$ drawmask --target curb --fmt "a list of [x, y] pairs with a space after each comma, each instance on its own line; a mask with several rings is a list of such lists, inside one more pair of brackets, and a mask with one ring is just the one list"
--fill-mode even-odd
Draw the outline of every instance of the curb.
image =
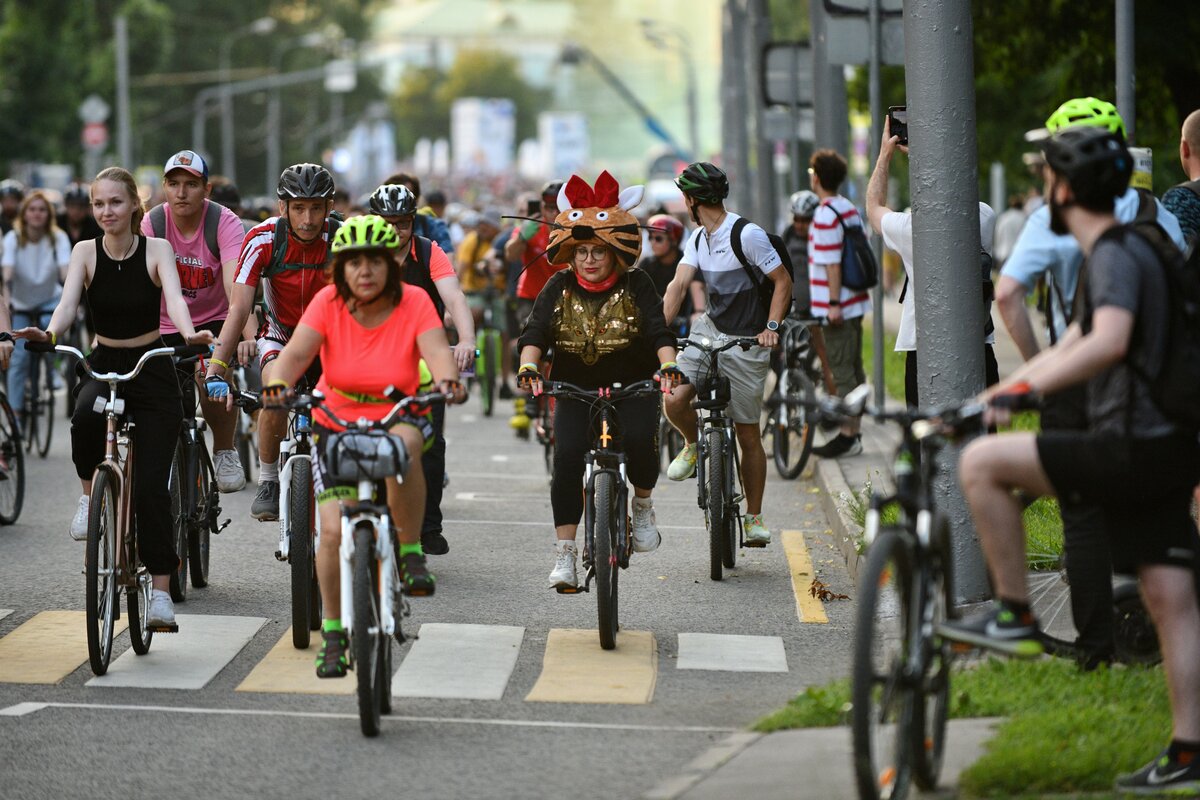
[[857, 585], [859, 569], [864, 558], [856, 550], [854, 542], [862, 533], [862, 529], [849, 515], [842, 498], [851, 497], [852, 493], [837, 462], [818, 459], [813, 468], [813, 479], [821, 490], [820, 496], [823, 509], [833, 530], [835, 541], [845, 560], [848, 572], [852, 581]]
[[682, 772], [660, 783], [642, 796], [640, 800], [676, 800], [722, 766], [763, 737], [766, 734], [754, 732], [741, 732], [733, 734], [707, 750], [683, 768]]

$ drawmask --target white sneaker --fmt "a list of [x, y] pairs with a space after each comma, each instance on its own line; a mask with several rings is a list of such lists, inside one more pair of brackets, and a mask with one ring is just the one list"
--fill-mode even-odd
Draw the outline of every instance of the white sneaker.
[[69, 533], [72, 539], [78, 541], [86, 541], [88, 534], [89, 511], [90, 505], [90, 496], [84, 495], [80, 497], [77, 511], [70, 525]]
[[698, 449], [697, 442], [686, 445], [672, 461], [668, 466], [667, 475], [669, 479], [676, 481], [688, 479], [695, 474]]
[[578, 584], [576, 565], [577, 548], [574, 542], [569, 540], [559, 540], [555, 542], [556, 554], [556, 561], [555, 566], [549, 576], [549, 588], [559, 587], [576, 588]]
[[763, 521], [761, 514], [755, 515], [746, 514], [743, 518], [744, 544], [748, 547], [764, 547], [771, 542], [771, 533]]
[[172, 627], [176, 625], [173, 602], [168, 591], [153, 590], [147, 614], [147, 625], [157, 627]]
[[650, 552], [658, 548], [661, 542], [661, 535], [656, 526], [656, 519], [652, 499], [635, 496], [632, 501], [632, 526], [633, 548], [635, 552]]
[[243, 468], [236, 450], [215, 451], [214, 458], [214, 467], [219, 491], [223, 493], [237, 492], [245, 486], [246, 482]]

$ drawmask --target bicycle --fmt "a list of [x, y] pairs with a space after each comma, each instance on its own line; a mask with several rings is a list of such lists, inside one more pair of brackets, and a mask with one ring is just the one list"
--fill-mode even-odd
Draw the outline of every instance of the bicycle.
[[733, 420], [725, 414], [731, 398], [730, 380], [719, 372], [719, 354], [736, 347], [746, 350], [759, 344], [754, 337], [733, 337], [719, 345], [704, 337], [698, 340], [678, 339], [678, 348], [694, 347], [709, 357], [709, 372], [697, 385], [697, 393], [691, 404], [701, 415], [697, 445], [696, 473], [698, 484], [698, 506], [704, 510], [709, 539], [711, 580], [720, 581], [723, 577], [723, 568], [732, 569], [736, 564], [737, 546], [745, 545], [739, 505], [744, 496], [741, 490], [736, 436]]
[[386, 500], [377, 498], [378, 482], [391, 477], [402, 479], [410, 465], [404, 442], [388, 432], [405, 412], [445, 401], [445, 395], [435, 393], [402, 398], [391, 386], [384, 393], [397, 402], [381, 421], [346, 421], [332, 413], [319, 393], [299, 396], [289, 405], [310, 419], [312, 409], [320, 406], [328, 417], [345, 430], [331, 434], [324, 445], [322, 466], [330, 485], [356, 485], [358, 504], [341, 506], [342, 534], [339, 548], [341, 612], [342, 625], [351, 641], [351, 664], [356, 674], [360, 726], [364, 736], [378, 736], [382, 714], [391, 714], [392, 637], [402, 644], [406, 639], [399, 620], [410, 615], [409, 605], [401, 590], [394, 527]]
[[[0, 391], [0, 525], [15, 525], [23, 506], [25, 488], [24, 449], [21, 441], [17, 418], [4, 393]], [[0, 341], [14, 341], [10, 332], [0, 332]]]
[[123, 417], [125, 402], [118, 395], [118, 385], [135, 379], [151, 358], [163, 356], [186, 357], [208, 353], [208, 346], [158, 347], [144, 353], [129, 373], [97, 373], [92, 370], [81, 351], [68, 345], [52, 345], [47, 342], [26, 342], [27, 347], [35, 352], [58, 352], [76, 357], [86, 375], [109, 386], [109, 395], [102, 408], [106, 421], [105, 457], [93, 472], [85, 559], [86, 591], [86, 624], [90, 667], [95, 675], [105, 675], [110, 662], [115, 622], [119, 615], [119, 591], [125, 589], [127, 596], [128, 627], [133, 651], [141, 656], [148, 653], [154, 632], [177, 632], [177, 626], [149, 627], [147, 617], [152, 588], [151, 576], [138, 558], [137, 539], [132, 521], [132, 486], [135, 455], [131, 433], [135, 423]]
[[[805, 319], [789, 317], [784, 322], [781, 339], [776, 388], [765, 404], [767, 417], [763, 430], [763, 437], [771, 436], [771, 451], [778, 474], [784, 479], [792, 480], [799, 476], [808, 462], [813, 445], [816, 421], [810, 418], [812, 408], [817, 396], [817, 379], [821, 378], [809, 326], [822, 326], [828, 324], [825, 318]], [[783, 403], [784, 398], [801, 399], [806, 403]]]
[[623, 387], [619, 385], [598, 389], [587, 389], [565, 382], [547, 381], [543, 395], [587, 403], [599, 416], [599, 434], [585, 457], [584, 547], [581, 561], [586, 571], [582, 588], [555, 587], [559, 593], [589, 592], [592, 579], [596, 580], [599, 636], [601, 647], [606, 650], [615, 649], [618, 628], [618, 587], [619, 569], [627, 569], [633, 546], [629, 518], [629, 491], [625, 478], [625, 454], [612, 444], [621, 435], [614, 410], [616, 403], [628, 399], [659, 395], [660, 391], [655, 380], [647, 379]]
[[[242, 405], [247, 414], [238, 414], [235, 430], [235, 447], [243, 468], [243, 474], [248, 484], [255, 481], [261, 466], [257, 443], [257, 418], [251, 413], [259, 408], [255, 401], [249, 407]], [[261, 388], [256, 369], [236, 363], [233, 366], [235, 385], [251, 392], [258, 392]]]
[[[49, 452], [53, 430], [55, 402], [53, 379], [54, 365], [53, 354], [28, 351], [28, 372], [25, 383], [25, 397], [22, 411], [24, 419], [24, 431], [26, 452], [36, 452], [40, 458], [45, 458]], [[44, 328], [53, 312], [36, 312], [36, 325]]]
[[493, 412], [497, 380], [501, 373], [502, 338], [500, 328], [495, 324], [493, 310], [497, 292], [490, 280], [482, 293], [484, 301], [481, 324], [476, 336], [476, 356], [475, 379], [480, 387], [480, 400], [484, 416], [490, 417]]

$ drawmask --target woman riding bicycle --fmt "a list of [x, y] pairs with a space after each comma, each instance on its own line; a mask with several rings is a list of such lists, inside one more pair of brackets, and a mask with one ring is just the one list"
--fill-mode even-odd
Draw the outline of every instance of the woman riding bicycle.
[[[367, 215], [348, 219], [336, 233], [331, 247], [332, 258], [326, 269], [330, 284], [316, 294], [277, 360], [274, 376], [263, 392], [266, 404], [279, 404], [319, 354], [324, 372], [316, 387], [331, 413], [345, 419], [383, 420], [395, 403], [384, 394], [390, 386], [405, 396], [418, 393], [420, 360], [424, 357], [440, 390], [454, 402], [466, 400], [442, 322], [427, 294], [419, 288], [403, 285], [398, 236], [391, 224], [379, 216]], [[420, 539], [426, 492], [420, 457], [434, 433], [428, 417], [404, 417], [390, 432], [403, 440], [410, 458], [410, 468], [402, 483], [393, 477], [386, 480], [388, 506], [397, 529], [400, 576], [404, 590], [411, 595], [431, 595], [435, 577], [428, 572]], [[324, 608], [323, 645], [317, 660], [317, 675], [322, 678], [345, 677], [348, 667], [348, 638], [342, 628], [339, 553], [341, 533], [340, 493], [323, 482], [323, 466], [318, 459], [314, 461], [313, 488], [318, 500], [321, 533], [316, 569]], [[343, 429], [318, 407], [313, 415], [318, 444], [327, 432]]]
[[[87, 360], [94, 372], [124, 372], [131, 370], [146, 351], [164, 346], [159, 330], [159, 314], [162, 303], [188, 344], [212, 344], [211, 332], [196, 333], [181, 292], [173, 251], [168, 241], [137, 235], [144, 210], [133, 175], [119, 167], [109, 167], [98, 174], [91, 187], [92, 209], [104, 235], [80, 242], [73, 248], [62, 296], [45, 331], [30, 326], [15, 332], [16, 337], [39, 342], [56, 342], [73, 324], [82, 297], [89, 307], [98, 343]], [[154, 589], [146, 618], [151, 626], [174, 626], [174, 608], [168, 591], [170, 576], [179, 564], [173, 545], [167, 476], [182, 420], [181, 396], [173, 365], [167, 359], [151, 359], [136, 378], [122, 386], [121, 397], [134, 426], [134, 503], [139, 557], [152, 577]], [[75, 540], [86, 540], [92, 473], [104, 457], [106, 417], [93, 409], [98, 397], [107, 397], [108, 384], [88, 379], [76, 387], [76, 405], [72, 420], [72, 457], [84, 491], [69, 532]]]
[[[569, 268], [554, 275], [539, 294], [520, 340], [519, 385], [539, 395], [543, 388], [537, 364], [551, 346], [555, 351], [554, 377], [589, 389], [659, 378], [666, 393], [683, 377], [675, 365], [675, 338], [663, 321], [662, 301], [647, 273], [630, 269], [638, 255], [640, 240], [637, 223], [629, 211], [641, 201], [642, 186], [619, 192], [617, 182], [605, 171], [597, 180], [595, 190], [574, 175], [559, 194], [559, 212], [546, 254], [551, 264], [569, 264]], [[550, 588], [577, 586], [575, 536], [583, 511], [584, 456], [592, 440], [591, 408], [581, 402], [557, 401], [554, 418], [555, 446], [551, 499], [557, 536], [555, 566], [549, 577]], [[634, 485], [633, 530], [634, 549], [642, 553], [656, 549], [662, 539], [656, 527], [651, 495], [659, 473], [657, 440], [659, 403], [654, 397], [628, 399], [616, 404], [630, 481]]]

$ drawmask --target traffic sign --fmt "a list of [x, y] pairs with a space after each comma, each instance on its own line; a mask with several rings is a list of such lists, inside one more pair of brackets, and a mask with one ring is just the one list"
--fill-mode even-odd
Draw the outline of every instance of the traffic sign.
[[79, 119], [86, 124], [103, 123], [108, 119], [111, 110], [109, 105], [99, 94], [93, 93], [85, 98], [78, 108]]
[[795, 42], [776, 42], [765, 45], [763, 52], [761, 81], [764, 100], [767, 105], [811, 106], [813, 102], [812, 52], [807, 43]]
[[327, 92], [336, 93], [346, 93], [354, 91], [356, 84], [356, 66], [353, 60], [347, 59], [336, 59], [325, 63], [325, 75], [324, 84]]
[[106, 124], [102, 122], [92, 122], [84, 125], [82, 131], [81, 137], [82, 143], [85, 149], [92, 152], [97, 152], [103, 150], [107, 145], [109, 138], [109, 132]]

